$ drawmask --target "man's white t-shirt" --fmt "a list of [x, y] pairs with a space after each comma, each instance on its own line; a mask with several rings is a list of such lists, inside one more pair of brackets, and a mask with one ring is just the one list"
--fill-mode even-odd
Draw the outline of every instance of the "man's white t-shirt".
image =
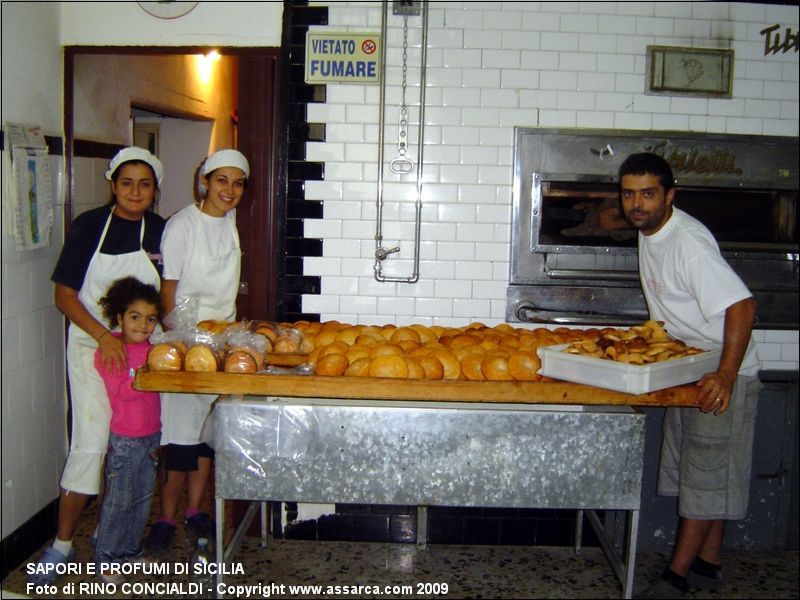
[[[696, 219], [674, 206], [672, 215], [660, 230], [649, 236], [639, 232], [638, 243], [640, 276], [651, 319], [665, 322], [665, 327], [670, 336], [682, 340], [688, 344], [706, 349], [721, 349], [723, 344], [725, 311], [731, 305], [753, 295], [721, 255], [715, 239], [708, 229]], [[739, 372], [743, 375], [756, 375], [759, 366], [752, 335]]]

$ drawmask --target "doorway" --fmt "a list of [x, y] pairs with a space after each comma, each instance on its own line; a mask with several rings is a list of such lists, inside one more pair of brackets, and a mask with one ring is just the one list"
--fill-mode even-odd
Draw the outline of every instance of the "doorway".
[[[279, 122], [280, 74], [280, 48], [230, 48], [216, 49], [228, 65], [225, 94], [231, 101], [210, 111], [200, 101], [203, 91], [201, 86], [182, 91], [180, 79], [193, 62], [207, 56], [211, 48], [193, 47], [76, 47], [65, 47], [64, 113], [66, 176], [65, 228], [80, 212], [108, 201], [108, 188], [101, 176], [109, 159], [123, 146], [134, 141], [134, 122], [148, 119], [175, 119], [183, 129], [194, 129], [165, 154], [164, 137], [157, 135], [158, 153], [162, 159], [173, 163], [167, 171], [159, 213], [166, 217], [192, 200], [192, 179], [184, 174], [190, 164], [192, 171], [210, 151], [235, 146], [249, 158], [252, 172], [245, 201], [237, 210], [237, 221], [243, 254], [240, 294], [236, 303], [239, 318], [277, 320], [279, 256], [284, 230], [281, 226], [282, 186], [278, 185], [281, 130]], [[89, 87], [79, 85], [82, 56], [95, 60], [95, 79]], [[166, 60], [162, 79], [140, 64], [150, 59]], [[130, 92], [125, 110], [119, 107], [119, 99], [104, 101], [126, 87]], [[208, 132], [203, 122], [212, 124], [210, 141], [198, 141]], [[84, 114], [90, 114], [90, 123], [79, 121]], [[187, 128], [186, 121], [201, 124]], [[173, 87], [168, 82], [174, 77], [177, 82]]]

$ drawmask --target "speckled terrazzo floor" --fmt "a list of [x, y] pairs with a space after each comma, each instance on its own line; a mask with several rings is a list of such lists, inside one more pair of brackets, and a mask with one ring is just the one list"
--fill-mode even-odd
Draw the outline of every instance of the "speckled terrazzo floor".
[[[600, 548], [584, 548], [577, 557], [569, 547], [475, 546], [430, 545], [424, 550], [412, 544], [394, 544], [276, 540], [261, 548], [259, 538], [245, 537], [234, 559], [245, 573], [226, 576], [226, 584], [257, 587], [227, 596], [246, 598], [311, 598], [315, 597], [346, 598], [621, 598], [621, 587]], [[798, 598], [798, 551], [767, 555], [729, 554], [725, 561], [726, 584], [718, 589], [693, 591], [687, 598]], [[350, 586], [411, 586], [385, 595], [372, 593], [326, 594], [291, 591], [293, 585]], [[80, 583], [97, 582], [95, 577], [85, 574], [67, 575], [58, 580], [59, 596], [34, 595], [30, 597], [92, 598], [97, 597], [123, 598], [135, 596], [119, 591], [115, 594], [89, 593], [64, 593], [64, 585], [75, 581], [76, 592]], [[645, 585], [663, 566], [666, 554], [642, 551], [637, 557], [636, 590]], [[79, 561], [89, 561], [91, 554], [89, 538], [96, 516], [94, 504], [87, 512], [75, 541]], [[2, 581], [3, 598], [26, 593], [24, 564]], [[175, 574], [171, 567], [169, 574], [129, 576], [130, 582], [158, 582], [179, 584], [186, 581], [186, 576]], [[192, 552], [180, 528], [172, 562], [186, 562]], [[180, 593], [180, 588], [170, 588], [168, 593], [136, 594], [143, 598], [180, 598], [197, 597]], [[443, 591], [446, 583], [447, 593], [429, 593], [433, 590]]]

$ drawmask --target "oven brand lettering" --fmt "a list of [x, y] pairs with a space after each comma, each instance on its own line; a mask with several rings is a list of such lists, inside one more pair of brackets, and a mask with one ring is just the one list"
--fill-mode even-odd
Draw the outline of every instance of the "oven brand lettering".
[[776, 24], [759, 31], [764, 38], [764, 55], [777, 54], [780, 50], [784, 54], [792, 50], [797, 53], [800, 43], [800, 34], [792, 32], [791, 28], [787, 27], [781, 40], [780, 25]]
[[705, 155], [696, 148], [692, 148], [687, 152], [674, 147], [668, 147], [666, 143], [645, 149], [666, 158], [675, 173], [717, 174], [729, 174], [742, 175], [742, 169], [736, 166], [736, 154], [726, 150], [715, 148]]

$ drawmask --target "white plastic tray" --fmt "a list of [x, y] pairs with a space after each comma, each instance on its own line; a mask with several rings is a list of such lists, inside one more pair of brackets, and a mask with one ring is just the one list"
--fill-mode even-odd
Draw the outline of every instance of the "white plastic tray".
[[690, 356], [646, 365], [634, 365], [582, 355], [573, 354], [562, 352], [569, 344], [541, 347], [537, 351], [542, 364], [539, 374], [557, 379], [633, 394], [640, 394], [697, 381], [706, 373], [714, 371], [718, 368], [721, 350], [713, 350]]

